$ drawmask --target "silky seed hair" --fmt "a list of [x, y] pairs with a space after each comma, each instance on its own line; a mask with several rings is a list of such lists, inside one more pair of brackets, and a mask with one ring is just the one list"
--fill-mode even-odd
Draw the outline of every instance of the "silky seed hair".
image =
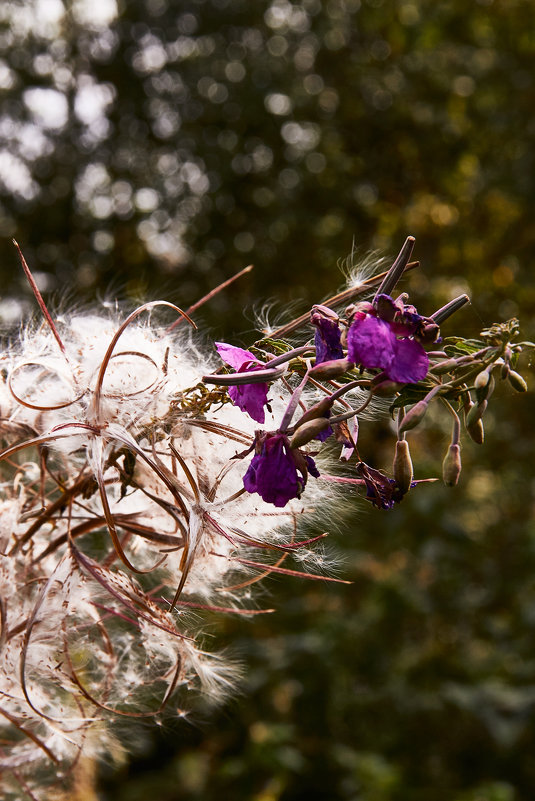
[[[125, 319], [112, 312], [63, 314], [56, 323], [64, 351], [46, 324], [28, 325], [2, 354], [0, 434], [16, 450], [2, 462], [0, 590], [4, 644], [0, 654], [0, 731], [4, 744], [0, 752], [0, 764], [7, 772], [6, 792], [19, 793], [26, 784], [37, 798], [60, 768], [67, 773], [79, 754], [96, 756], [115, 741], [109, 725], [116, 715], [147, 716], [165, 707], [187, 709], [190, 689], [218, 702], [235, 688], [241, 671], [226, 655], [209, 653], [203, 642], [203, 617], [208, 609], [254, 614], [261, 611], [250, 594], [258, 577], [269, 571], [265, 547], [274, 547], [286, 566], [286, 548], [302, 537], [302, 522], [326, 491], [310, 485], [306, 497], [278, 510], [242, 490], [243, 460], [234, 458], [250, 444], [257, 424], [226, 401], [210, 408], [210, 417], [189, 418], [185, 393], [218, 365], [217, 355], [205, 351], [189, 333], [169, 333], [154, 323], [154, 307], [136, 316], [117, 338]], [[275, 429], [288, 400], [288, 391], [278, 386], [271, 394], [266, 426]], [[105, 527], [110, 519], [118, 530], [127, 565], [118, 560]], [[311, 552], [306, 548], [292, 569], [302, 570], [301, 560]], [[173, 610], [173, 595], [182, 580], [184, 585]], [[69, 488], [79, 484], [79, 492], [69, 495]]]

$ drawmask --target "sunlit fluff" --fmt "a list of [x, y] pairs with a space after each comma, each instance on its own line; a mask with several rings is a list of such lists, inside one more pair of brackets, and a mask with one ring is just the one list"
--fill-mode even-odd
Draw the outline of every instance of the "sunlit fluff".
[[[83, 752], [87, 757], [109, 749], [110, 736], [105, 722], [117, 715], [149, 716], [166, 706], [188, 709], [187, 691], [195, 687], [216, 700], [234, 687], [237, 669], [222, 656], [207, 653], [198, 641], [200, 609], [255, 614], [248, 586], [269, 567], [263, 554], [264, 545], [275, 545], [284, 559], [285, 547], [295, 547], [303, 504], [297, 500], [279, 511], [243, 489], [243, 477], [248, 463], [234, 457], [252, 444], [255, 424], [216, 389], [211, 393], [200, 384], [202, 375], [220, 361], [215, 353], [207, 357], [186, 334], [167, 333], [150, 321], [157, 305], [147, 304], [126, 323], [110, 315], [83, 314], [63, 317], [57, 324], [64, 352], [47, 326], [28, 327], [2, 356], [0, 431], [3, 439], [0, 580], [1, 621], [0, 678], [0, 730], [4, 743], [0, 755], [8, 785], [39, 795], [47, 771], [57, 777]], [[279, 390], [265, 421], [274, 428], [288, 396]]]

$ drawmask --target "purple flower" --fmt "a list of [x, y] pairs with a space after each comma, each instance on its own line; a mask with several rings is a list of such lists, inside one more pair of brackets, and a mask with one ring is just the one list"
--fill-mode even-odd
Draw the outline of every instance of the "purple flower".
[[328, 307], [318, 305], [313, 307], [311, 315], [311, 322], [316, 328], [314, 343], [316, 351], [316, 365], [329, 361], [343, 359], [343, 349], [341, 343], [341, 334], [338, 322], [338, 316]]
[[[249, 414], [250, 417], [259, 423], [263, 424], [265, 420], [264, 406], [266, 405], [269, 387], [268, 383], [254, 383], [250, 384], [239, 384], [229, 387], [229, 396], [234, 405]], [[238, 372], [251, 372], [262, 368], [266, 366], [250, 352], [241, 348], [224, 343], [216, 342], [215, 344], [219, 354], [225, 363], [234, 368]]]
[[306, 484], [308, 473], [315, 477], [319, 476], [314, 460], [309, 456], [296, 449], [291, 449], [288, 438], [282, 433], [257, 432], [256, 439], [256, 452], [243, 479], [244, 486], [247, 492], [259, 494], [263, 500], [278, 507], [284, 507], [292, 498], [299, 498]]
[[380, 295], [375, 308], [367, 303], [363, 310], [357, 310], [348, 332], [348, 358], [353, 362], [369, 369], [378, 368], [384, 371], [390, 380], [400, 383], [415, 383], [426, 377], [429, 366], [428, 357], [418, 338], [430, 341], [429, 336], [436, 338], [439, 329], [436, 325], [431, 333], [428, 318], [421, 317], [412, 306], [405, 306], [400, 299], [393, 301], [388, 295]]

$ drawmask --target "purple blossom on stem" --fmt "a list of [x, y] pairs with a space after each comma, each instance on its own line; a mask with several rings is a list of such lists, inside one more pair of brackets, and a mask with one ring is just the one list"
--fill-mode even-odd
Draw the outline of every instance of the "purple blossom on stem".
[[313, 307], [311, 315], [311, 322], [316, 328], [314, 343], [316, 351], [316, 365], [329, 361], [343, 359], [343, 349], [341, 343], [341, 334], [338, 322], [338, 316], [327, 307], [318, 305]]
[[[270, 386], [266, 383], [254, 383], [252, 384], [239, 384], [229, 387], [229, 396], [234, 405], [249, 414], [252, 419], [261, 424], [265, 422], [265, 413], [264, 408], [267, 403], [267, 395]], [[238, 372], [250, 372], [263, 368], [266, 364], [256, 358], [250, 351], [224, 343], [216, 342], [215, 345], [219, 354], [225, 363], [234, 368]]]
[[419, 340], [432, 341], [438, 336], [438, 326], [427, 318], [420, 316], [412, 306], [405, 305], [402, 299], [393, 300], [388, 295], [380, 295], [375, 306], [367, 303], [357, 310], [348, 332], [348, 356], [351, 361], [369, 369], [380, 368], [390, 380], [400, 383], [415, 383], [426, 377], [429, 367], [429, 359]]
[[319, 473], [313, 459], [299, 450], [290, 448], [288, 437], [280, 432], [257, 432], [256, 439], [256, 452], [243, 479], [244, 486], [247, 492], [259, 494], [263, 500], [278, 507], [284, 507], [291, 499], [299, 498], [307, 482], [308, 473], [317, 478]]

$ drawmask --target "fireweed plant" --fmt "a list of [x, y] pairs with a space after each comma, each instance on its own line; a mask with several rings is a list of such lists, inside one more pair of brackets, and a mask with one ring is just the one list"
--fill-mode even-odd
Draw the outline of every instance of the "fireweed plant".
[[[249, 350], [222, 341], [207, 349], [196, 346], [192, 315], [165, 301], [146, 303], [121, 320], [112, 312], [50, 316], [19, 249], [20, 259], [41, 310], [42, 322], [23, 326], [18, 340], [7, 343], [1, 356], [0, 415], [2, 485], [0, 500], [0, 757], [4, 798], [45, 798], [50, 780], [67, 788], [79, 761], [117, 752], [113, 720], [161, 716], [165, 708], [186, 715], [190, 690], [218, 699], [236, 684], [237, 672], [224, 656], [204, 651], [198, 621], [205, 611], [251, 615], [273, 611], [256, 608], [251, 587], [273, 572], [338, 582], [324, 573], [325, 557], [309, 526], [323, 511], [361, 496], [382, 511], [390, 509], [423, 480], [414, 478], [408, 440], [432, 403], [439, 405], [451, 422], [452, 436], [442, 467], [444, 483], [455, 486], [461, 471], [460, 442], [462, 430], [479, 445], [483, 442], [484, 415], [497, 378], [507, 380], [518, 392], [527, 388], [515, 368], [520, 351], [534, 345], [515, 341], [519, 326], [515, 319], [483, 330], [478, 341], [440, 335], [440, 324], [469, 301], [464, 294], [426, 317], [394, 290], [402, 274], [417, 265], [410, 260], [415, 239], [409, 236], [391, 269], [339, 294], [251, 345]], [[396, 437], [391, 470], [383, 472], [367, 464], [358, 444], [358, 429], [388, 409], [395, 423]], [[175, 315], [164, 327], [155, 321], [162, 309]]]

